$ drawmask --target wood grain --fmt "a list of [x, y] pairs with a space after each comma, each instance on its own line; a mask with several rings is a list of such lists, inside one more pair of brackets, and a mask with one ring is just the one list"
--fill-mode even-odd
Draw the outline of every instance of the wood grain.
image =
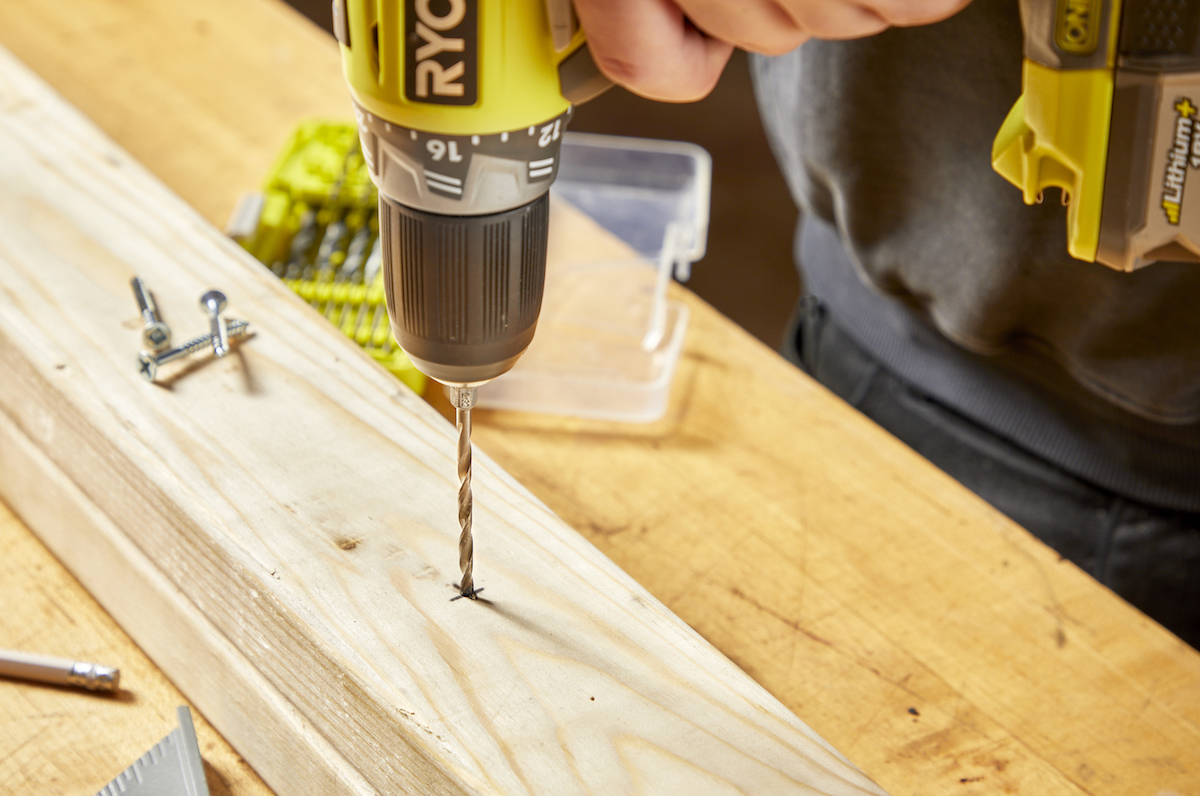
[[[476, 458], [477, 584], [488, 589], [484, 601], [455, 601], [456, 528], [453, 429], [426, 404], [400, 385], [245, 254], [200, 219], [10, 58], [0, 60], [0, 364], [7, 375], [0, 402], [13, 427], [5, 484], [21, 486], [23, 434], [127, 539], [100, 538], [96, 526], [42, 537], [271, 785], [281, 793], [342, 792], [515, 793], [883, 793], [828, 745], [484, 456]], [[194, 302], [208, 285], [220, 285], [230, 295], [230, 315], [251, 319], [258, 334], [225, 360], [198, 361], [156, 386], [141, 381], [131, 361], [139, 327], [127, 283], [136, 272], [152, 287], [165, 316], [184, 328], [203, 319]], [[3, 495], [22, 516], [37, 517], [53, 496], [18, 488]], [[105, 563], [99, 550], [107, 544], [122, 561]]]
[[[804, 377], [690, 293], [678, 290], [693, 319], [667, 419], [646, 427], [479, 412], [474, 429], [478, 446], [893, 794], [1096, 793], [1153, 796], [1161, 791], [1200, 796], [1200, 657]], [[293, 125], [307, 116], [349, 115], [334, 42], [275, 0], [58, 0], [10, 0], [0, 4], [0, 42], [10, 47], [212, 222], [224, 223], [239, 192], [255, 185]]]
[[[187, 703], [177, 688], [65, 569], [4, 506], [0, 505], [0, 635], [8, 644], [120, 666], [123, 686], [118, 694], [104, 695], [17, 681], [0, 681], [0, 791], [7, 793], [95, 793], [165, 736], [175, 726], [174, 706]], [[242, 666], [228, 643], [129, 542], [113, 523], [22, 434], [7, 414], [0, 411], [0, 491], [22, 505], [24, 515], [98, 594], [110, 583], [118, 583], [125, 601], [137, 607], [121, 616], [125, 627], [150, 641], [158, 660], [206, 674], [200, 684], [218, 708], [208, 714], [253, 721], [269, 713], [271, 689], [246, 689], [230, 700], [227, 690], [236, 681], [229, 669]], [[211, 796], [267, 796], [272, 792], [202, 715], [192, 712]], [[264, 726], [260, 744], [282, 743], [284, 732]], [[187, 627], [189, 635], [205, 643], [179, 645], [177, 627]], [[329, 784], [339, 792], [356, 793], [345, 777]], [[310, 783], [318, 780], [298, 764], [292, 776]], [[287, 706], [276, 703], [274, 713], [287, 715]]]

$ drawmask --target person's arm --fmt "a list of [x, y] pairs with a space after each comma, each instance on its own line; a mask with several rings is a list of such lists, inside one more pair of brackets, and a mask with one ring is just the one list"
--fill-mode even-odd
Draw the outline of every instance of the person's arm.
[[935, 22], [949, 17], [966, 5], [969, 0], [575, 0], [575, 6], [597, 64], [611, 80], [642, 96], [663, 101], [690, 101], [702, 98], [713, 88], [735, 46], [755, 53], [780, 54], [791, 50], [810, 38], [847, 39], [872, 35], [892, 26], [910, 26]]

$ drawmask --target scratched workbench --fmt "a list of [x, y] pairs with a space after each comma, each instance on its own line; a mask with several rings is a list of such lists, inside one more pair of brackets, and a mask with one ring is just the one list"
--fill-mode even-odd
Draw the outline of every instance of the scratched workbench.
[[[679, 291], [693, 316], [667, 417], [644, 427], [480, 410], [474, 431], [477, 445], [892, 794], [1200, 794], [1200, 656], [811, 382], [686, 290]], [[223, 223], [241, 192], [254, 186], [294, 123], [311, 116], [347, 118], [350, 110], [333, 40], [275, 0], [127, 0], [8, 0], [0, 6], [0, 41], [213, 223]], [[0, 679], [0, 792], [93, 792], [166, 733], [183, 698], [20, 522], [0, 504], [0, 646], [74, 655], [122, 667], [127, 688], [115, 699]], [[197, 728], [213, 793], [267, 794], [268, 788], [199, 715]]]

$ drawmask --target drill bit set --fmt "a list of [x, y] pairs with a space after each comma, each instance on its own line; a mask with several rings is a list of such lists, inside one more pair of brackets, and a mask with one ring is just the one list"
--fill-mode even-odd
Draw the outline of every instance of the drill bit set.
[[321, 314], [419, 394], [424, 391], [426, 380], [396, 343], [388, 321], [383, 280], [376, 190], [367, 173], [354, 125], [313, 120], [297, 126], [264, 183], [263, 192], [244, 199], [226, 231]]

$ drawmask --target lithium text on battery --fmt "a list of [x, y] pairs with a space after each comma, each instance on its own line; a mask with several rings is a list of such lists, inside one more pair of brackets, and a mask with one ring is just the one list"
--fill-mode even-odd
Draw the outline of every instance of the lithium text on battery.
[[1172, 147], [1168, 150], [1161, 205], [1170, 224], [1179, 225], [1185, 183], [1190, 159], [1194, 169], [1198, 164], [1196, 153], [1198, 139], [1195, 118], [1197, 108], [1188, 97], [1178, 99], [1174, 106], [1176, 112], [1175, 135]]

